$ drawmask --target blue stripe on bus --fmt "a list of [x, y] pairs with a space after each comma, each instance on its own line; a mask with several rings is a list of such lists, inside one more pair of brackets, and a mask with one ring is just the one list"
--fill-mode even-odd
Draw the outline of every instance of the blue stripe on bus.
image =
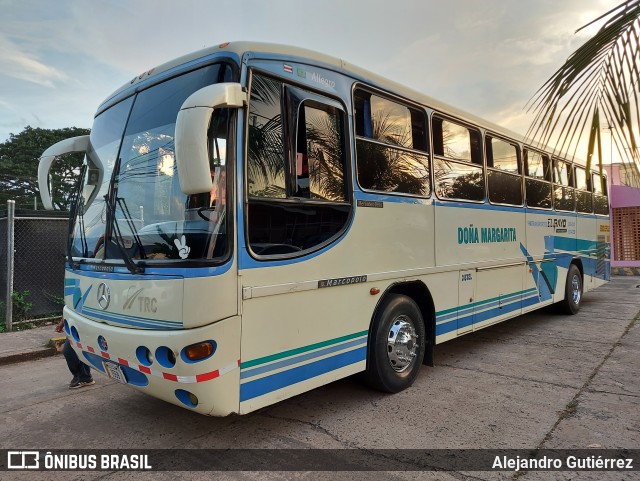
[[233, 257], [228, 262], [221, 266], [201, 267], [186, 268], [180, 267], [163, 267], [145, 266], [145, 274], [132, 274], [126, 267], [110, 265], [109, 267], [113, 267], [114, 272], [104, 272], [92, 270], [97, 266], [104, 267], [104, 264], [80, 264], [79, 269], [72, 270], [66, 263], [66, 272], [72, 274], [79, 275], [85, 277], [106, 279], [113, 280], [164, 280], [190, 278], [203, 277], [207, 277], [224, 274], [230, 270], [233, 264]]
[[[366, 345], [356, 349], [281, 372], [255, 380], [242, 383], [240, 387], [240, 398], [241, 402], [255, 398], [289, 386], [324, 374], [355, 363], [366, 360]], [[503, 306], [499, 308], [494, 308], [467, 316], [459, 320], [455, 320], [436, 326], [436, 335], [442, 335], [475, 322], [481, 322], [539, 303], [538, 295], [532, 295]]]
[[80, 313], [92, 317], [97, 318], [114, 323], [122, 324], [137, 327], [153, 329], [181, 329], [183, 326], [181, 322], [177, 321], [173, 321], [157, 320], [137, 317], [135, 316], [125, 316], [112, 313], [107, 313], [83, 306], [80, 310]]
[[[551, 299], [556, 288], [557, 280], [557, 267], [554, 261], [551, 267], [542, 264], [538, 267], [530, 254], [522, 243], [520, 243], [520, 249], [529, 263], [530, 271], [537, 288], [540, 299], [543, 302]], [[547, 264], [551, 264], [550, 260]]]
[[536, 292], [536, 288], [531, 288], [529, 289], [509, 294], [499, 297], [492, 298], [467, 305], [463, 307], [459, 307], [445, 310], [436, 313], [437, 322], [441, 322], [446, 320], [451, 317], [456, 317], [467, 312], [482, 309], [486, 309], [517, 297], [522, 296]]
[[507, 314], [538, 303], [541, 301], [538, 295], [533, 295], [496, 308], [472, 313], [466, 316], [436, 325], [436, 336], [442, 335], [470, 325], [480, 323], [502, 315]]
[[363, 336], [357, 339], [316, 351], [283, 360], [255, 368], [241, 371], [240, 379], [246, 379], [252, 377], [282, 368], [323, 356], [327, 354], [336, 352], [361, 345], [367, 342], [367, 336]]
[[524, 213], [531, 215], [556, 216], [563, 217], [575, 217], [605, 220], [609, 220], [608, 216], [605, 216], [593, 214], [587, 214], [572, 212], [559, 212], [551, 210], [541, 210], [529, 207], [519, 207], [500, 205], [495, 205], [487, 203], [482, 203], [462, 202], [438, 200], [434, 199], [434, 205], [441, 207], [463, 208], [474, 209], [497, 211]]
[[[90, 285], [87, 290], [82, 297], [78, 296], [78, 299], [74, 306], [77, 310], [81, 311], [87, 298], [89, 293], [92, 289], [93, 285]], [[74, 302], [75, 300], [76, 296], [74, 294]]]
[[594, 240], [589, 240], [556, 236], [551, 236], [553, 242], [552, 244], [554, 248], [559, 250], [572, 252], [593, 251], [597, 250], [597, 242]]
[[[522, 207], [513, 207], [500, 205], [496, 205], [484, 203], [467, 203], [451, 201], [446, 201], [434, 200], [434, 205], [440, 207], [463, 208], [480, 210], [499, 211], [512, 212], [525, 213], [526, 209]], [[544, 214], [548, 214], [545, 211]]]
[[[609, 279], [606, 277], [607, 267], [609, 264], [609, 259], [599, 259], [591, 257], [580, 257], [582, 262], [585, 275], [591, 275], [591, 276], [603, 279]], [[598, 274], [598, 262], [603, 263], [604, 271], [599, 273]]]
[[252, 381], [241, 384], [240, 389], [240, 401], [243, 402], [286, 387], [327, 373], [365, 360], [366, 358], [366, 346], [359, 348], [324, 359], [307, 364], [285, 371]]

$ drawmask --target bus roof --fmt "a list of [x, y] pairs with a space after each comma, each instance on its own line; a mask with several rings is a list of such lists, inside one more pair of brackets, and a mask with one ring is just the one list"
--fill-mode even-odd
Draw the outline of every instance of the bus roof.
[[[238, 41], [225, 43], [193, 52], [177, 58], [144, 72], [119, 88], [102, 103], [99, 111], [109, 104], [117, 97], [129, 90], [135, 90], [138, 85], [142, 86], [159, 78], [171, 70], [190, 63], [197, 63], [202, 59], [222, 52], [237, 57], [239, 62], [246, 54], [250, 54], [255, 58], [281, 60], [285, 58], [302, 63], [309, 63], [332, 70], [357, 80], [446, 114], [513, 140], [570, 160], [571, 157], [533, 142], [522, 135], [492, 122], [452, 106], [415, 90], [349, 63], [342, 59], [299, 47], [263, 42]], [[585, 163], [575, 159], [579, 163]]]

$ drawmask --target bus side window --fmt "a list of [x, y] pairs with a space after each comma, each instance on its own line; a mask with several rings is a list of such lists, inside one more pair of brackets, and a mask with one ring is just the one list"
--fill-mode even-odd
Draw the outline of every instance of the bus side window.
[[488, 180], [489, 200], [494, 203], [522, 206], [523, 202], [521, 168], [519, 157], [519, 148], [515, 145], [501, 139], [488, 136], [486, 138], [486, 151], [488, 171]]
[[484, 178], [484, 172], [482, 158], [482, 144], [480, 132], [476, 130], [451, 121], [435, 116], [432, 119], [433, 144], [434, 148], [434, 177], [436, 184], [436, 192], [439, 197], [444, 198], [474, 201], [483, 201], [485, 197]]
[[282, 82], [260, 75], [252, 75], [248, 132], [247, 172], [248, 182], [247, 189], [249, 196], [265, 198], [286, 198], [285, 175], [285, 157], [284, 136], [281, 107], [282, 99]]
[[426, 116], [423, 111], [357, 88], [354, 98], [358, 183], [365, 190], [422, 196], [429, 196], [431, 192], [428, 150], [428, 141]]
[[593, 195], [594, 213], [601, 215], [609, 215], [609, 208], [606, 187], [606, 178], [601, 176], [596, 173], [592, 173], [592, 185]]
[[248, 118], [247, 181], [248, 204], [247, 209], [247, 228], [248, 244], [252, 253], [257, 257], [297, 256], [337, 238], [347, 225], [351, 208], [347, 195], [345, 125], [346, 114], [339, 103], [271, 78], [252, 72], [250, 99]]
[[573, 176], [571, 175], [572, 165], [562, 160], [554, 158], [553, 163], [554, 198], [554, 206], [556, 210], [571, 212], [575, 210], [575, 191], [573, 187]]
[[550, 162], [549, 157], [533, 150], [524, 149], [525, 185], [526, 203], [528, 207], [551, 209], [552, 205], [552, 191]]
[[592, 195], [590, 191], [590, 186], [587, 179], [585, 168], [580, 166], [574, 166], [574, 179], [576, 191], [576, 211], [583, 213], [593, 213], [592, 199]]
[[295, 176], [296, 182], [294, 197], [343, 202], [346, 200], [346, 184], [344, 179], [345, 163], [341, 134], [343, 129], [341, 112], [336, 108], [313, 101], [305, 100], [299, 107], [297, 132]]
[[482, 164], [478, 133], [466, 127], [450, 121], [434, 117], [433, 120], [434, 136], [438, 134], [440, 138], [434, 139], [434, 154], [453, 160]]

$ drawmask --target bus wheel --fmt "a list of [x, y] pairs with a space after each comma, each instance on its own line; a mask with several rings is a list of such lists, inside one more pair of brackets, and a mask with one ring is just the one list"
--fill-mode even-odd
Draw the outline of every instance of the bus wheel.
[[561, 305], [563, 311], [567, 314], [576, 314], [579, 310], [582, 298], [583, 290], [583, 282], [581, 274], [579, 270], [575, 264], [571, 264], [569, 267], [565, 288], [565, 297]]
[[387, 296], [376, 312], [372, 326], [368, 348], [366, 378], [368, 384], [373, 387], [382, 391], [394, 393], [404, 390], [414, 382], [418, 374], [424, 357], [426, 340], [425, 327], [421, 313], [415, 302], [407, 296], [394, 294]]

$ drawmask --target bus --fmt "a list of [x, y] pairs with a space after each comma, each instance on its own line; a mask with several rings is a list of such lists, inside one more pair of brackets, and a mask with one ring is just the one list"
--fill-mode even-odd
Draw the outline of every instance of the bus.
[[610, 277], [608, 200], [604, 178], [551, 150], [534, 145], [519, 135], [330, 56], [288, 46], [234, 41], [203, 50], [141, 73], [110, 96], [98, 108], [90, 135], [65, 140], [45, 150], [39, 164], [39, 183], [43, 204], [51, 209], [49, 169], [56, 157], [73, 151], [86, 153], [71, 211], [65, 282], [64, 326], [68, 339], [82, 361], [110, 378], [161, 399], [205, 415], [244, 414], [359, 372], [372, 387], [392, 394], [410, 387], [423, 365], [433, 365], [435, 345], [556, 302], [570, 315], [578, 312], [584, 293], [606, 282]]

